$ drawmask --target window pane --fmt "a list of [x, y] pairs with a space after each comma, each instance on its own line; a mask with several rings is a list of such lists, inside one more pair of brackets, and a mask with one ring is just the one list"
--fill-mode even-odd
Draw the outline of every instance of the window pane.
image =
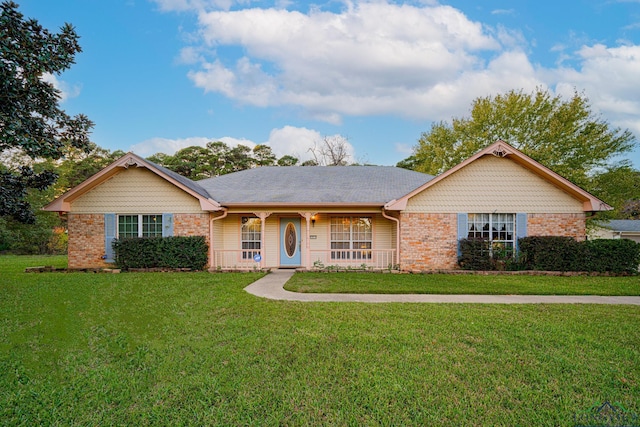
[[260, 253], [261, 245], [261, 221], [259, 218], [249, 217], [242, 217], [241, 222], [242, 223], [241, 230], [241, 239], [242, 259], [252, 259], [256, 254]]
[[162, 215], [142, 215], [142, 237], [162, 237]]
[[118, 236], [121, 240], [123, 238], [138, 237], [138, 215], [118, 215]]
[[372, 218], [368, 217], [331, 217], [331, 259], [337, 260], [364, 259], [371, 259], [372, 255]]

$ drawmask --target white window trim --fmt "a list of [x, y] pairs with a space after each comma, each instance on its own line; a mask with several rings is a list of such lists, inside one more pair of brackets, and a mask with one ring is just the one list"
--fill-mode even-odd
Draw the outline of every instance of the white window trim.
[[[330, 259], [333, 261], [347, 261], [370, 260], [373, 256], [373, 243], [374, 239], [373, 224], [373, 216], [343, 215], [336, 215], [331, 217], [329, 225], [329, 231]], [[333, 232], [331, 228], [333, 224], [333, 220], [337, 218], [349, 218], [349, 240], [333, 240], [332, 236]], [[354, 239], [354, 219], [359, 220], [366, 217], [370, 222], [370, 240]], [[333, 243], [349, 243], [349, 248], [331, 248]], [[369, 243], [371, 247], [369, 248], [358, 248], [354, 247], [354, 242], [363, 243]], [[343, 256], [336, 256], [337, 253], [342, 253]]]
[[162, 237], [162, 230], [164, 225], [163, 216], [162, 214], [150, 214], [117, 214], [116, 223], [116, 238], [120, 239], [120, 218], [126, 216], [128, 217], [137, 216], [138, 220], [137, 227], [138, 225], [138, 235], [135, 237], [144, 237], [143, 234], [144, 227], [143, 224], [143, 216], [155, 216], [159, 217], [160, 221], [160, 235], [155, 237]]
[[[471, 226], [480, 224], [472, 218], [476, 215], [488, 215], [489, 219], [488, 223], [489, 227], [488, 231], [489, 235], [488, 241], [490, 242], [490, 250], [493, 250], [493, 246], [496, 244], [505, 244], [505, 247], [510, 247], [510, 250], [515, 251], [516, 249], [517, 237], [516, 222], [517, 214], [513, 213], [501, 212], [488, 213], [485, 212], [481, 213], [468, 213], [467, 216], [468, 220], [467, 231], [467, 238], [469, 238], [469, 234], [473, 231], [475, 233], [481, 235], [478, 237], [483, 237], [484, 231], [482, 230], [471, 230]], [[499, 234], [504, 231], [498, 230], [494, 231], [493, 228], [494, 223], [507, 223], [510, 221], [499, 221], [494, 217], [500, 215], [511, 216], [511, 222], [513, 226], [511, 232], [511, 239], [500, 239]], [[504, 233], [509, 233], [509, 231], [505, 229]]]

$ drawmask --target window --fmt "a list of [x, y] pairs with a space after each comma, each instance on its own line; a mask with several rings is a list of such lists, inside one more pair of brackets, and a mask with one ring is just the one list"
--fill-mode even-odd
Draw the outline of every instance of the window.
[[371, 259], [372, 255], [372, 221], [370, 217], [331, 217], [331, 260], [348, 260]]
[[118, 215], [118, 238], [145, 237], [162, 237], [162, 229], [163, 223], [161, 214], [156, 214], [152, 215]]
[[468, 214], [468, 238], [482, 238], [488, 240], [491, 244], [491, 251], [501, 250], [506, 255], [513, 254], [515, 243], [515, 214], [497, 213], [491, 214]]
[[241, 222], [241, 237], [242, 259], [252, 259], [255, 255], [260, 253], [261, 245], [261, 221], [259, 218], [251, 217], [242, 217]]

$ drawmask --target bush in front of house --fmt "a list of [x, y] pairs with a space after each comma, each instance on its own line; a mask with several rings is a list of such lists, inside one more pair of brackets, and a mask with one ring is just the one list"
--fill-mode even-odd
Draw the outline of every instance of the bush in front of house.
[[208, 258], [208, 248], [204, 236], [174, 236], [172, 237], [134, 238], [127, 238], [114, 241], [113, 245], [115, 253], [115, 262], [118, 267], [125, 270], [135, 268], [186, 268], [194, 270], [201, 270], [205, 268]]
[[458, 261], [461, 268], [467, 270], [493, 270], [494, 266], [492, 262], [492, 258], [490, 248], [490, 243], [487, 239], [479, 238], [472, 238], [468, 239], [462, 239], [459, 241], [460, 249], [460, 255]]
[[640, 244], [628, 239], [596, 239], [582, 242], [586, 249], [584, 263], [585, 271], [589, 271], [637, 274], [640, 263]]
[[460, 240], [461, 255], [459, 261], [461, 268], [469, 270], [495, 270], [502, 266], [509, 270], [566, 271], [574, 271], [625, 274], [638, 274], [638, 269], [640, 265], [640, 244], [627, 239], [602, 239], [583, 241], [577, 241], [572, 237], [549, 236], [533, 236], [518, 239], [519, 251], [516, 258], [506, 263], [501, 263], [496, 254], [489, 254], [489, 242], [476, 242], [471, 239], [464, 239]]
[[519, 251], [518, 256], [518, 263], [526, 270], [557, 271], [588, 271], [583, 269], [580, 263], [584, 258], [584, 245], [577, 241], [572, 237], [552, 236], [532, 236], [522, 238], [518, 240]]

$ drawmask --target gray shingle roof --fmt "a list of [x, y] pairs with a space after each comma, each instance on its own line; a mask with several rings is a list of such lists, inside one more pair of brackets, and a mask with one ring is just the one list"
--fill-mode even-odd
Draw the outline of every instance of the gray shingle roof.
[[188, 188], [200, 195], [206, 198], [210, 198], [210, 196], [206, 190], [197, 182], [183, 176], [175, 172], [157, 164], [145, 159], [145, 161], [151, 165], [177, 181]]
[[601, 224], [602, 226], [618, 232], [640, 232], [640, 220], [612, 220]]
[[433, 176], [400, 168], [385, 166], [337, 166], [333, 167], [311, 166], [293, 166], [289, 167], [259, 167], [196, 182], [207, 191], [211, 198], [223, 205], [250, 203], [254, 204], [265, 203], [337, 204], [367, 204], [380, 205], [403, 196], [432, 179]]

